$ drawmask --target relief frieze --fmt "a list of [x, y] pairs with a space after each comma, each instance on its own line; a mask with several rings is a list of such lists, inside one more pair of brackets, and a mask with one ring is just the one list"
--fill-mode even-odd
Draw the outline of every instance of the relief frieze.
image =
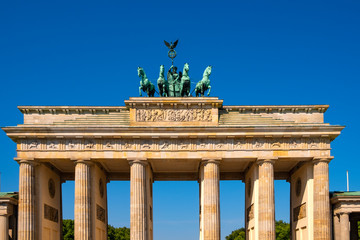
[[136, 121], [139, 122], [212, 122], [212, 113], [211, 109], [136, 109]]
[[141, 139], [142, 138], [134, 139], [121, 138], [117, 139], [65, 139], [61, 140], [57, 139], [47, 139], [43, 140], [35, 139], [26, 139], [22, 141], [18, 150], [35, 151], [197, 151], [237, 151], [292, 150], [324, 150], [328, 151], [330, 147], [329, 139], [323, 138], [316, 138], [314, 139], [308, 138], [239, 138], [194, 138], [193, 139], [185, 138], [178, 139], [174, 138], [163, 139], [159, 138]]

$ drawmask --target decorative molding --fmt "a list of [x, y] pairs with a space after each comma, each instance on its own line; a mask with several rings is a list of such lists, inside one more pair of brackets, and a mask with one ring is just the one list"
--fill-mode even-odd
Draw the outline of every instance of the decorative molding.
[[298, 138], [268, 138], [270, 137], [260, 138], [252, 137], [250, 138], [162, 138], [129, 138], [109, 139], [105, 138], [101, 139], [84, 138], [58, 139], [22, 139], [18, 150], [23, 151], [106, 151], [181, 151], [267, 151], [280, 151], [303, 150], [317, 150], [326, 151], [330, 150], [330, 138], [318, 137], [312, 138], [308, 137]]
[[285, 105], [281, 106], [277, 105], [271, 106], [273, 105], [262, 106], [258, 105], [260, 106], [223, 106], [223, 109], [227, 111], [237, 111], [241, 113], [257, 113], [255, 114], [264, 113], [310, 113], [315, 112], [324, 113], [328, 109], [329, 105]]
[[48, 114], [107, 114], [111, 112], [117, 112], [130, 111], [126, 108], [128, 107], [120, 106], [19, 106], [18, 109], [24, 114], [37, 114], [41, 115]]
[[212, 109], [136, 109], [136, 121], [139, 122], [212, 122]]

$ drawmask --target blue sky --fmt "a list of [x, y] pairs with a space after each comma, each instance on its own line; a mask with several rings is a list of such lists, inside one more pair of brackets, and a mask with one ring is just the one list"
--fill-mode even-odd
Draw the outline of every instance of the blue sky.
[[[190, 64], [190, 76], [194, 82], [200, 80], [206, 65], [213, 65], [211, 79], [212, 95], [224, 99], [224, 105], [319, 104], [330, 104], [324, 120], [332, 124], [346, 125], [345, 131], [332, 143], [334, 160], [330, 164], [330, 190], [346, 190], [346, 169], [350, 174], [350, 190], [360, 190], [360, 178], [358, 146], [359, 125], [358, 120], [360, 65], [360, 1], [164, 1], [36, 1], [30, 2], [10, 1], [0, 1], [0, 105], [1, 109], [0, 126], [13, 126], [22, 122], [22, 115], [17, 109], [17, 105], [124, 105], [123, 101], [138, 94], [137, 66], [142, 66], [153, 83], [158, 78], [159, 64], [164, 64], [167, 70], [171, 64], [163, 40], [172, 41], [179, 38], [175, 63], [180, 69], [186, 61]], [[198, 239], [198, 184], [194, 182], [154, 182], [154, 236], [156, 240], [169, 239]], [[221, 181], [221, 220], [223, 238], [233, 230], [244, 225], [244, 184], [239, 181]], [[109, 206], [109, 223], [116, 226], [129, 226], [129, 182], [112, 182], [108, 184]], [[0, 151], [1, 191], [18, 191], [18, 165], [13, 159], [16, 155], [14, 143], [0, 131]], [[276, 219], [289, 220], [289, 185], [284, 181], [276, 181]], [[64, 205], [64, 218], [73, 218], [73, 182], [63, 183]]]

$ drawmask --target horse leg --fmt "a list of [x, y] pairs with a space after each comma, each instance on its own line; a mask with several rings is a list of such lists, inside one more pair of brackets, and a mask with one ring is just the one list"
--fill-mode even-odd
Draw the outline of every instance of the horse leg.
[[209, 84], [208, 88], [209, 90], [207, 96], [209, 96], [210, 95], [211, 87]]
[[142, 95], [142, 87], [140, 85], [139, 90], [139, 94], [141, 98]]

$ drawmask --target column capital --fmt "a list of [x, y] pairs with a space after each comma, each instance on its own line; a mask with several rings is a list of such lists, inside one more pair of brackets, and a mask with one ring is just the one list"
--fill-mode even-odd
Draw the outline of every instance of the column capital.
[[14, 158], [15, 161], [18, 162], [19, 165], [23, 163], [28, 164], [33, 166], [37, 166], [41, 164], [33, 158]]
[[0, 203], [0, 216], [11, 216], [13, 213], [13, 205], [9, 203], [5, 202], [6, 203]]
[[201, 163], [202, 164], [210, 163], [214, 163], [219, 165], [222, 160], [222, 158], [202, 158]]
[[144, 166], [148, 165], [148, 163], [147, 158], [130, 158], [126, 159], [128, 160], [130, 166], [131, 166], [136, 163], [142, 164]]
[[278, 158], [279, 157], [259, 157], [255, 162], [257, 163], [255, 164], [262, 165], [264, 163], [269, 163], [274, 164], [275, 162]]
[[327, 156], [329, 157], [314, 157], [312, 161], [314, 164], [321, 162], [325, 162], [328, 163], [335, 157], [331, 156]]
[[70, 160], [74, 162], [75, 165], [79, 164], [77, 163], [82, 163], [90, 166], [94, 164], [89, 158], [71, 158]]
[[337, 213], [340, 215], [349, 215], [351, 213], [349, 212], [342, 211], [342, 212]]

